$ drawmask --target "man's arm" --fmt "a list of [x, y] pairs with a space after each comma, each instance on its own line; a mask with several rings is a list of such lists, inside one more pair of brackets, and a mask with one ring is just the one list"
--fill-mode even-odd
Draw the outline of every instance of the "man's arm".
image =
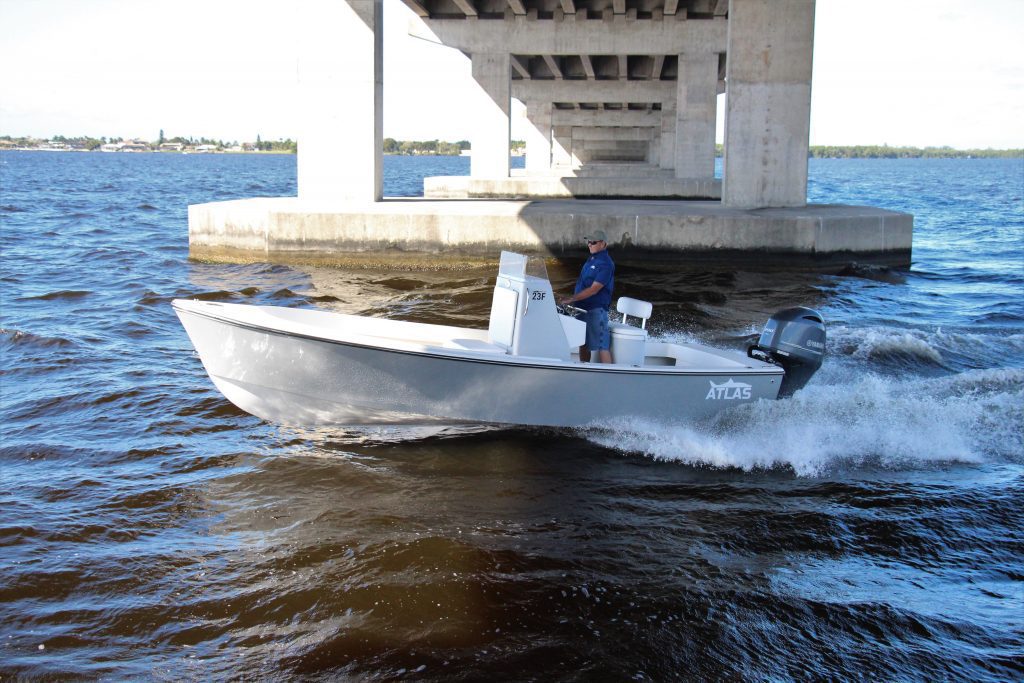
[[588, 298], [599, 292], [604, 286], [601, 282], [595, 281], [587, 288], [571, 296], [563, 298], [561, 302], [563, 304], [571, 304]]

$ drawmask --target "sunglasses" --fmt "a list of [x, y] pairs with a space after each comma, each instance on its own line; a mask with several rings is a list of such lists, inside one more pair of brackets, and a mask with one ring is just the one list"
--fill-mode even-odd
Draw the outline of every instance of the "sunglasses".
[[587, 243], [589, 245], [594, 245], [598, 244], [602, 242], [601, 240], [592, 241], [588, 240]]

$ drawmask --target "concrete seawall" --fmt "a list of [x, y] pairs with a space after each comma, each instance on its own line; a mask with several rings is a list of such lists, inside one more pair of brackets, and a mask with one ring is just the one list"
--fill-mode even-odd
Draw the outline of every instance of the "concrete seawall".
[[200, 260], [227, 262], [268, 262], [402, 267], [432, 265], [443, 268], [496, 259], [502, 249], [555, 257], [579, 257], [582, 238], [592, 230], [605, 230], [618, 262], [654, 263], [749, 264], [761, 269], [791, 267], [834, 271], [852, 262], [909, 267], [913, 226], [912, 215], [870, 207], [838, 205], [811, 205], [801, 208], [733, 209], [714, 201], [604, 200], [545, 200], [541, 201], [390, 199], [380, 202], [334, 204], [289, 198], [258, 198], [189, 206], [190, 257]]

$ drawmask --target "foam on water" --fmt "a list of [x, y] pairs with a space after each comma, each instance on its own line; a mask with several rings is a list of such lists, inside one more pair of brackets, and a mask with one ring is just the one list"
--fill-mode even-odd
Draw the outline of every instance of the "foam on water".
[[711, 420], [693, 425], [675, 425], [628, 418], [585, 432], [587, 438], [600, 445], [661, 460], [716, 467], [748, 469], [788, 467], [800, 476], [819, 476], [837, 470], [864, 467], [899, 469], [928, 467], [951, 462], [1024, 462], [1024, 442], [1019, 425], [1024, 424], [1024, 369], [997, 369], [968, 372], [941, 378], [896, 379], [871, 374], [855, 377], [844, 371], [823, 372], [823, 376], [787, 400], [760, 401], [723, 412]]

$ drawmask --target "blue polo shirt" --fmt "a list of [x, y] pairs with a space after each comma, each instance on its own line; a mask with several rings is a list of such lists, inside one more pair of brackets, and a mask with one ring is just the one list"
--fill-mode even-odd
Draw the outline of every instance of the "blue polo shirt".
[[574, 294], [578, 293], [586, 289], [596, 281], [601, 283], [603, 287], [597, 294], [579, 301], [575, 305], [588, 311], [597, 308], [610, 309], [614, 284], [614, 275], [615, 265], [606, 249], [590, 256], [584, 265], [575, 287]]

